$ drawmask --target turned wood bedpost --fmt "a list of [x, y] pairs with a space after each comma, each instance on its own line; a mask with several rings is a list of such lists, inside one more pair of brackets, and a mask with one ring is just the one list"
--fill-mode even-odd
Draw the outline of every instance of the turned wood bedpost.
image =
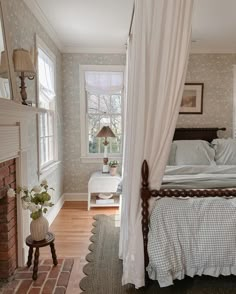
[[146, 267], [148, 266], [149, 260], [147, 248], [149, 227], [148, 228], [149, 220], [149, 201], [150, 195], [148, 179], [149, 175], [149, 170], [148, 165], [146, 160], [144, 160], [142, 166], [141, 172], [142, 178], [141, 196], [142, 202], [142, 231], [143, 235], [144, 251], [144, 255], [145, 273], [145, 277], [146, 281], [148, 277], [147, 274]]

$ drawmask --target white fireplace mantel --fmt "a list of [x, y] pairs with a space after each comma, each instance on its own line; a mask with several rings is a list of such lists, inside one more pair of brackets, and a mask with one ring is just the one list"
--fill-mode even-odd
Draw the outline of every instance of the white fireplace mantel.
[[[27, 167], [29, 144], [29, 127], [32, 120], [36, 119], [37, 109], [32, 107], [22, 105], [15, 102], [3, 99], [0, 98], [0, 162], [8, 160], [12, 158], [16, 158], [16, 172], [17, 186], [28, 186], [28, 172]], [[18, 265], [22, 267], [25, 263], [27, 254], [26, 255], [27, 249], [25, 243], [25, 239], [29, 232], [29, 216], [28, 212], [22, 210], [21, 200], [18, 196], [17, 201], [17, 220], [18, 242]]]
[[27, 116], [38, 113], [37, 108], [29, 106], [23, 105], [20, 103], [16, 102], [12, 100], [8, 100], [6, 99], [0, 98], [0, 119], [5, 116], [12, 117], [23, 118], [23, 119]]

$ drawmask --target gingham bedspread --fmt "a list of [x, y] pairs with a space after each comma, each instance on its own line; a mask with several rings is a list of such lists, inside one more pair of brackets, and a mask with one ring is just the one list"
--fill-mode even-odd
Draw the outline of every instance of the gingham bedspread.
[[227, 199], [217, 198], [194, 199], [182, 200], [175, 198], [165, 198], [156, 201], [156, 205], [151, 214], [148, 247], [149, 259], [148, 272], [151, 279], [158, 280], [161, 287], [172, 285], [174, 279], [183, 279], [185, 275], [191, 276], [204, 274], [216, 277], [220, 275], [236, 275], [236, 199]]

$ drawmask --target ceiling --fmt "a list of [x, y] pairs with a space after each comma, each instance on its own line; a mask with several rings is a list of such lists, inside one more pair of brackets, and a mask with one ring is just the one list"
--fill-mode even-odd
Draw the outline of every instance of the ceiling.
[[232, 52], [236, 52], [236, 18], [235, 14], [236, 10], [236, 0], [195, 0], [194, 5], [192, 27], [192, 42], [193, 48], [198, 48], [207, 51]]
[[[44, 26], [47, 31], [63, 52], [105, 52], [124, 52], [130, 24], [134, 0], [36, 0], [24, 0], [39, 20]], [[235, 15], [236, 7], [236, 0], [195, 0], [194, 7], [192, 27], [192, 51], [201, 52], [222, 52], [231, 51], [236, 52], [236, 19]]]
[[128, 34], [133, 7], [134, 0], [49, 0], [25, 0], [25, 1], [35, 14], [36, 9], [41, 14], [41, 18], [44, 18], [44, 23], [51, 27], [51, 34], [54, 30], [54, 37], [57, 37], [57, 43], [60, 43], [60, 46], [63, 51], [77, 51], [81, 52], [96, 51], [124, 52]]

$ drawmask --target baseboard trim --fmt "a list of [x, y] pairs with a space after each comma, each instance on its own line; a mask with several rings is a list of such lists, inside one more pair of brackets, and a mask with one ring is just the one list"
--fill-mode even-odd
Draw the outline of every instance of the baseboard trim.
[[63, 205], [65, 200], [64, 197], [64, 193], [59, 199], [55, 205], [54, 203], [54, 205], [50, 210], [47, 215], [47, 219], [49, 223], [49, 227], [51, 225], [54, 220], [61, 209]]
[[64, 201], [88, 201], [88, 193], [64, 193]]

